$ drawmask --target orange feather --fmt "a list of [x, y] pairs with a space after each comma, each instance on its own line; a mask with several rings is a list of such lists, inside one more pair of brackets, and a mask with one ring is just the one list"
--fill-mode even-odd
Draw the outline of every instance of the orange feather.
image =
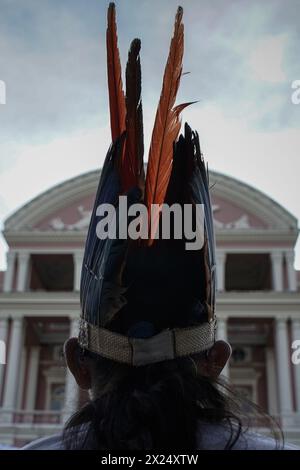
[[120, 57], [118, 47], [116, 19], [115, 4], [110, 2], [108, 10], [107, 19], [107, 23], [108, 21], [106, 38], [107, 42], [107, 64], [108, 82], [109, 96], [110, 116], [112, 140], [115, 141], [122, 133], [125, 129], [125, 117], [126, 113], [125, 100], [122, 83]]
[[168, 59], [165, 69], [161, 94], [154, 125], [150, 147], [146, 181], [145, 200], [148, 209], [149, 225], [149, 234], [148, 245], [151, 245], [158, 226], [160, 210], [151, 210], [152, 204], [161, 205], [164, 201], [171, 173], [173, 158], [173, 145], [177, 138], [180, 130], [181, 123], [179, 119], [179, 114], [189, 103], [184, 104], [174, 107], [175, 102], [182, 72], [182, 64], [184, 45], [184, 28], [182, 22], [183, 9], [179, 7], [176, 14], [173, 38], [171, 41]]

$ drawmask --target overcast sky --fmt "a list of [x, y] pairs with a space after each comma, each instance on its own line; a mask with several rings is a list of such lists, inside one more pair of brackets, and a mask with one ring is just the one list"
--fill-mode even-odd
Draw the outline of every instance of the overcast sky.
[[[182, 78], [178, 102], [200, 100], [183, 114], [183, 119], [199, 131], [203, 152], [211, 168], [240, 179], [268, 194], [300, 219], [299, 181], [300, 177], [300, 106], [292, 103], [292, 82], [300, 78], [300, 0], [269, 0], [265, 1], [229, 0], [181, 0], [184, 9], [185, 41], [184, 71], [191, 72]], [[101, 166], [110, 140], [106, 79], [105, 38], [107, 0], [0, 0], [0, 79], [6, 83], [6, 105], [0, 104], [0, 222], [31, 198], [62, 181]], [[117, 6], [119, 44], [124, 65], [130, 41], [135, 37], [141, 37], [142, 43], [143, 98], [146, 148], [148, 144], [161, 88], [162, 77], [178, 2], [171, 0], [120, 0], [115, 2]], [[0, 269], [5, 267], [5, 243], [3, 238], [0, 242]], [[300, 247], [298, 248], [296, 266], [300, 270]]]

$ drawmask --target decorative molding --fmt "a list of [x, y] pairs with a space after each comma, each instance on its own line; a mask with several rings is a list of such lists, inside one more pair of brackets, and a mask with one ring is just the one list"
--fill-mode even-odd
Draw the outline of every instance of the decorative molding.
[[61, 218], [55, 218], [51, 220], [50, 220], [49, 224], [52, 229], [56, 231], [62, 231], [87, 230], [89, 225], [91, 215], [92, 211], [91, 209], [87, 210], [82, 205], [78, 205], [77, 209], [79, 213], [79, 218], [75, 223], [71, 224], [65, 224]]
[[214, 220], [214, 225], [216, 229], [216, 230], [221, 229], [229, 230], [236, 229], [248, 229], [248, 230], [253, 228], [250, 223], [248, 214], [242, 214], [239, 218], [226, 223], [224, 222], [219, 221], [215, 213], [220, 209], [220, 205], [212, 205], [212, 208]]
[[[72, 224], [65, 223], [61, 217], [56, 217], [50, 220], [48, 224], [52, 230], [57, 231], [62, 231], [87, 230], [88, 228], [92, 211], [91, 209], [85, 209], [82, 205], [78, 205], [77, 209], [79, 216], [78, 220]], [[251, 225], [248, 214], [243, 214], [238, 218], [228, 222], [222, 222], [215, 216], [215, 212], [219, 209], [219, 206], [213, 205], [212, 208], [214, 216], [214, 223], [216, 230], [252, 230], [256, 227]]]

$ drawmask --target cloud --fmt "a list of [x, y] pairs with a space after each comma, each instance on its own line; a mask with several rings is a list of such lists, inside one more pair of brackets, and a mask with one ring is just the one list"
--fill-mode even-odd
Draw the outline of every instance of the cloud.
[[252, 70], [254, 79], [275, 83], [286, 80], [286, 75], [283, 69], [283, 54], [287, 39], [286, 35], [282, 35], [277, 37], [268, 37], [258, 40], [249, 58], [249, 64]]
[[[17, 207], [22, 205], [34, 195], [44, 191], [50, 187], [63, 181], [67, 178], [71, 178], [85, 172], [102, 166], [108, 147], [110, 140], [109, 130], [107, 126], [101, 129], [87, 129], [67, 136], [62, 138], [57, 138], [45, 144], [27, 145], [21, 145], [17, 152], [18, 156], [13, 166], [7, 169], [0, 174], [0, 184], [2, 195], [2, 200], [1, 204], [6, 212], [6, 208], [11, 207]], [[16, 188], [22, 188], [22, 190], [16, 191]]]

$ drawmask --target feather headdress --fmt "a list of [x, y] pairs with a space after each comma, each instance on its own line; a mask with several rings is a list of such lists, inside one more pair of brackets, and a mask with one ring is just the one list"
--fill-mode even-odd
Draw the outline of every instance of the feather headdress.
[[[85, 247], [80, 294], [82, 311], [80, 324], [79, 341], [81, 347], [116, 361], [137, 366], [203, 351], [211, 347], [215, 339], [215, 243], [207, 171], [201, 153], [198, 134], [186, 124], [183, 135], [178, 138], [181, 125], [179, 113], [192, 102], [174, 106], [182, 72], [184, 42], [183, 9], [179, 7], [176, 14], [174, 30], [164, 74], [162, 88], [151, 139], [146, 178], [144, 171], [143, 156], [144, 152], [141, 90], [140, 39], [134, 39], [130, 46], [126, 71], [126, 91], [124, 95], [117, 35], [115, 5], [111, 3], [108, 9], [107, 44], [107, 64], [110, 116], [112, 141], [104, 163], [92, 213]], [[203, 243], [196, 249], [186, 250], [187, 235], [183, 233], [183, 221], [179, 227], [171, 221], [168, 239], [158, 237], [163, 230], [162, 215], [165, 205], [176, 205], [181, 211], [189, 204], [191, 208], [190, 216], [195, 230], [199, 230], [197, 207], [203, 208]], [[137, 218], [135, 222], [141, 236], [134, 238], [128, 237], [129, 226], [133, 219], [133, 204], [142, 205], [146, 211], [146, 218]], [[108, 233], [106, 237], [99, 236], [99, 229], [107, 226]], [[128, 211], [124, 220], [123, 205], [125, 200]], [[120, 230], [125, 224], [126, 236], [120, 235]], [[108, 204], [113, 210], [104, 211]], [[182, 236], [175, 235], [178, 228]]]

